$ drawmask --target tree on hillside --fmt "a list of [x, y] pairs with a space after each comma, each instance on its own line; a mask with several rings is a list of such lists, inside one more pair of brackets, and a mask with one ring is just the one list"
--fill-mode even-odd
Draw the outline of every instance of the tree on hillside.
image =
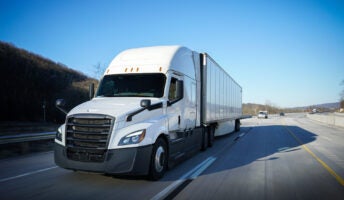
[[94, 72], [95, 78], [99, 80], [103, 75], [106, 69], [106, 67], [102, 66], [99, 61], [97, 64], [93, 66], [94, 70]]
[[88, 85], [92, 82], [98, 82], [94, 79], [92, 79], [81, 73], [67, 67], [61, 63], [57, 63], [43, 57], [18, 48], [13, 45], [6, 43], [0, 41], [0, 70], [1, 68], [0, 78], [1, 82], [0, 87], [1, 94], [0, 99], [0, 111], [1, 109], [0, 121], [46, 121], [50, 122], [63, 121], [65, 116], [58, 111], [55, 107], [55, 100], [59, 98], [65, 98], [70, 108], [83, 102], [88, 100]]

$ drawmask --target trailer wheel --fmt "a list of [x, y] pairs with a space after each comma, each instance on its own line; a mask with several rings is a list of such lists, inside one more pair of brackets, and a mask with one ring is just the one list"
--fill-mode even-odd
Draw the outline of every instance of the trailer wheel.
[[215, 129], [213, 126], [211, 126], [207, 129], [208, 133], [208, 146], [211, 147], [212, 147], [214, 142], [215, 136], [214, 137]]
[[240, 120], [236, 120], [235, 123], [235, 130], [236, 132], [240, 131]]
[[168, 157], [167, 146], [166, 142], [161, 138], [158, 138], [153, 147], [150, 166], [150, 171], [149, 178], [152, 180], [157, 180], [161, 178], [164, 174], [166, 172], [167, 166]]

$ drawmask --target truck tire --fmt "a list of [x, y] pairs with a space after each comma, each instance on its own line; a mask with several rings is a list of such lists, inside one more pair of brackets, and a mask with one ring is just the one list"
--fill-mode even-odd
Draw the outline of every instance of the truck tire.
[[235, 123], [235, 132], [241, 131], [240, 130], [240, 120], [236, 120]]
[[211, 147], [212, 147], [214, 142], [215, 136], [214, 137], [215, 129], [212, 125], [210, 128], [209, 126], [207, 130], [208, 132], [208, 146]]
[[159, 179], [163, 176], [167, 169], [168, 154], [166, 141], [159, 137], [153, 146], [153, 147], [151, 159], [150, 168], [149, 178], [154, 181]]

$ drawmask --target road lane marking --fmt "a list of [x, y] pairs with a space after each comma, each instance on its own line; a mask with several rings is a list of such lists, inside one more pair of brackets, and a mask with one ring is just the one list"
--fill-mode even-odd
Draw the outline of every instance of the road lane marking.
[[321, 138], [328, 140], [329, 141], [333, 141], [329, 138], [324, 136]]
[[215, 157], [210, 157], [209, 160], [196, 171], [190, 176], [190, 179], [194, 179], [193, 180], [197, 178], [200, 174], [208, 168], [216, 159]]
[[46, 168], [38, 170], [37, 170], [30, 172], [26, 173], [11, 177], [0, 179], [0, 183], [15, 179], [31, 175], [39, 173], [53, 169], [57, 168], [59, 166], [54, 166], [52, 167]]
[[163, 190], [150, 199], [153, 200], [158, 200], [167, 198], [168, 199], [174, 192], [179, 191], [180, 187], [184, 188], [185, 187], [202, 173], [214, 162], [215, 162], [219, 155], [226, 149], [234, 145], [238, 139], [243, 137], [249, 132], [253, 129], [249, 127], [248, 131], [244, 132], [243, 132], [232, 141], [234, 142], [225, 145], [216, 153], [214, 155], [209, 157], [201, 163], [182, 176], [177, 180], [173, 182]]
[[235, 141], [239, 140], [241, 137], [245, 136], [245, 134], [247, 133], [243, 132], [241, 134], [237, 136], [234, 140]]
[[323, 161], [312, 152], [297, 136], [290, 130], [284, 125], [283, 127], [287, 130], [290, 135], [299, 143], [304, 150], [305, 150], [314, 158], [332, 175], [343, 187], [344, 185], [344, 179], [339, 175], [330, 167]]
[[213, 163], [216, 159], [217, 158], [212, 156], [210, 157], [209, 157], [201, 163], [182, 176], [177, 180], [172, 183], [167, 187], [163, 190], [154, 196], [151, 200], [158, 200], [166, 198], [169, 194], [175, 190], [178, 186], [182, 184], [189, 179], [193, 180], [194, 179], [196, 178]]
[[290, 147], [282, 147], [278, 149], [278, 152], [282, 152], [290, 149]]

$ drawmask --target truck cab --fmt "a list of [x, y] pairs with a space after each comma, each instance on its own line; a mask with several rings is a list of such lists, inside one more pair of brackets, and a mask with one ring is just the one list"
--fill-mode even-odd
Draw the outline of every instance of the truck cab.
[[198, 54], [184, 47], [176, 46], [161, 46], [126, 50], [114, 58], [101, 80], [94, 98], [76, 107], [68, 112], [65, 123], [58, 130], [55, 148], [55, 161], [57, 165], [68, 169], [97, 172], [109, 174], [131, 174], [140, 175], [147, 174], [153, 179], [159, 179], [164, 173], [169, 165], [192, 149], [199, 149], [202, 141], [200, 135], [202, 131], [195, 131], [197, 118], [196, 87], [197, 83], [194, 59]]

